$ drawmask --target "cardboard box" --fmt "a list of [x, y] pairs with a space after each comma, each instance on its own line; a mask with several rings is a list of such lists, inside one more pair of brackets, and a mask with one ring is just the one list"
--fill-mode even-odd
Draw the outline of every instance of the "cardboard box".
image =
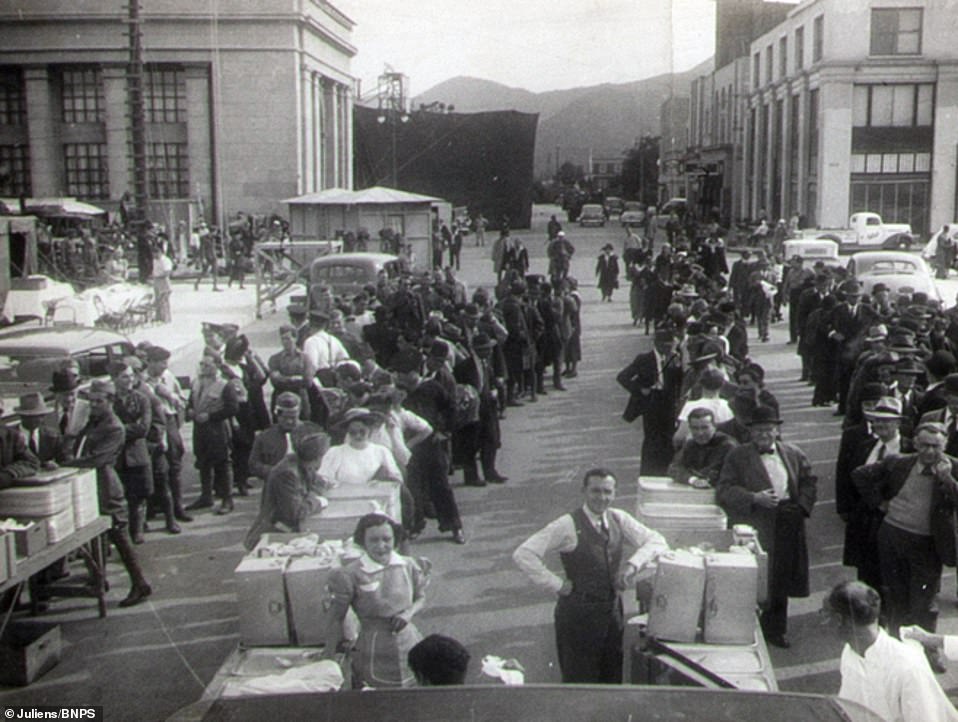
[[47, 544], [54, 544], [64, 540], [76, 531], [74, 512], [71, 506], [56, 514], [49, 516], [42, 520], [46, 527]]
[[342, 502], [358, 502], [361, 506], [351, 508], [367, 509], [361, 513], [369, 513], [373, 511], [380, 511], [396, 521], [401, 521], [400, 484], [396, 482], [382, 481], [374, 481], [367, 484], [343, 484], [327, 491], [323, 494], [330, 501], [330, 507], [342, 506]]
[[327, 595], [326, 586], [329, 575], [335, 567], [330, 565], [327, 560], [305, 557], [290, 560], [284, 576], [289, 604], [289, 613], [291, 637], [294, 643], [301, 646], [317, 646], [325, 643], [325, 636], [327, 617], [325, 602]]
[[238, 606], [240, 618], [240, 642], [249, 646], [281, 646], [290, 644], [288, 612], [284, 580], [284, 573], [288, 560], [284, 558], [247, 558], [242, 560], [235, 570]]
[[17, 557], [22, 558], [27, 558], [46, 548], [48, 544], [48, 532], [45, 522], [41, 521], [30, 521], [25, 529], [14, 529], [10, 531], [14, 538], [15, 548]]
[[754, 555], [726, 552], [709, 554], [706, 558], [705, 612], [703, 630], [704, 641], [709, 644], [751, 644], [754, 640], [756, 609], [758, 568]]
[[13, 576], [16, 572], [17, 564], [17, 560], [15, 536], [11, 533], [4, 532], [3, 536], [0, 539], [4, 545], [0, 552], [5, 557], [8, 574], [8, 578]]
[[713, 488], [699, 489], [686, 484], [677, 483], [671, 477], [639, 476], [638, 481], [638, 503], [643, 504], [657, 503], [674, 504], [715, 504], [715, 492]]
[[61, 637], [59, 625], [30, 625], [8, 627], [0, 644], [0, 684], [22, 686], [28, 685], [55, 666], [60, 661], [61, 651]]
[[674, 550], [661, 555], [658, 560], [653, 593], [649, 614], [648, 634], [659, 639], [690, 642], [695, 641], [702, 609], [705, 586], [705, 563], [703, 557], [683, 550]]
[[96, 520], [100, 513], [96, 477], [96, 470], [80, 470], [71, 477], [73, 507], [75, 527], [80, 529]]

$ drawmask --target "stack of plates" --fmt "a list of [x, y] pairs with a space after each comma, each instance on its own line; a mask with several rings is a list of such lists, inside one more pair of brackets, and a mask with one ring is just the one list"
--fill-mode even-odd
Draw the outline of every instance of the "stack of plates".
[[48, 543], [53, 544], [62, 541], [76, 531], [76, 527], [74, 521], [74, 516], [72, 508], [68, 508], [63, 511], [42, 520], [46, 525], [47, 529]]
[[72, 489], [72, 498], [75, 527], [79, 529], [95, 521], [99, 514], [99, 505], [97, 489], [96, 470], [79, 470], [71, 477]]
[[0, 517], [28, 517], [35, 518], [48, 517], [68, 510], [72, 519], [72, 502], [73, 498], [72, 483], [71, 479], [62, 479], [41, 485], [10, 488], [0, 491]]
[[727, 522], [727, 516], [721, 508], [712, 504], [642, 503], [638, 505], [638, 518], [644, 524], [658, 530], [667, 529], [700, 529], [704, 530], [715, 529], [726, 530]]

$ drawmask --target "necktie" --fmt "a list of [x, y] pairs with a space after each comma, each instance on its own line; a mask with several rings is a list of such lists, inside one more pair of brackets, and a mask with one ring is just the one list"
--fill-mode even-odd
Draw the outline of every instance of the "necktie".
[[608, 542], [610, 537], [609, 528], [606, 521], [604, 514], [600, 519], [600, 530], [606, 542]]
[[876, 461], [881, 461], [884, 457], [886, 450], [886, 446], [883, 441], [880, 445], [877, 456]]
[[65, 412], [61, 417], [59, 424], [59, 427], [61, 434], [65, 434], [67, 429], [68, 423], [68, 413]]
[[933, 476], [932, 466], [924, 466], [922, 469], [921, 474], [925, 476]]

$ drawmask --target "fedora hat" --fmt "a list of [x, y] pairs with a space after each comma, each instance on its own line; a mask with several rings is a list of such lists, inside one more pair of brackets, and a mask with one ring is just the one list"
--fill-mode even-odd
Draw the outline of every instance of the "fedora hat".
[[883, 324], [878, 324], [869, 327], [867, 333], [865, 341], [868, 342], [884, 341], [888, 336], [888, 332], [887, 327]]
[[748, 426], [752, 426], [764, 424], [772, 424], [779, 425], [783, 423], [779, 417], [778, 413], [773, 407], [764, 405], [758, 405], [752, 412], [751, 417], [747, 423]]
[[77, 390], [80, 385], [79, 378], [74, 374], [67, 373], [63, 371], [55, 371], [52, 375], [52, 383], [50, 390], [54, 393], [68, 393]]
[[50, 413], [54, 410], [47, 406], [42, 395], [38, 392], [31, 392], [20, 397], [18, 406], [14, 408], [14, 412], [22, 416], [43, 416]]
[[873, 408], [864, 412], [866, 418], [873, 420], [893, 420], [902, 418], [902, 404], [900, 400], [896, 398], [886, 396], [879, 399]]

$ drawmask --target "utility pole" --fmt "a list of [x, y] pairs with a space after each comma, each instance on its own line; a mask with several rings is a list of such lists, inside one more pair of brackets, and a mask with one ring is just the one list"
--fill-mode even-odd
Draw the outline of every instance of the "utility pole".
[[404, 124], [408, 122], [410, 118], [406, 108], [408, 79], [404, 74], [388, 70], [379, 77], [379, 113], [377, 119], [379, 123], [388, 123], [391, 131], [391, 187], [398, 188], [398, 128], [400, 123]]
[[137, 241], [137, 255], [138, 275], [140, 282], [147, 282], [152, 272], [152, 255], [146, 232], [148, 197], [144, 93], [144, 64], [139, 0], [129, 0], [128, 16], [129, 32], [129, 61], [127, 75], [127, 88], [131, 127], [130, 135], [133, 165], [134, 207], [129, 217]]

